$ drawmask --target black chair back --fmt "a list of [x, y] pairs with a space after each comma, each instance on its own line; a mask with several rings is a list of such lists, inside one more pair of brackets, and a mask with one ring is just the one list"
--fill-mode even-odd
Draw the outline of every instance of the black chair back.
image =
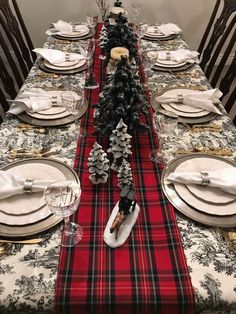
[[0, 47], [2, 51], [2, 55], [0, 57], [0, 64], [1, 68], [0, 75], [1, 92], [7, 97], [14, 99], [28, 74], [37, 56], [32, 51], [33, 45], [19, 10], [16, 0], [0, 0]]
[[223, 95], [222, 100], [224, 100], [225, 109], [229, 112], [235, 103], [235, 88], [236, 66], [236, 54], [235, 50], [236, 46], [236, 0], [216, 0], [215, 6], [200, 44], [198, 50], [200, 54], [200, 65], [213, 87], [217, 87], [222, 91]]

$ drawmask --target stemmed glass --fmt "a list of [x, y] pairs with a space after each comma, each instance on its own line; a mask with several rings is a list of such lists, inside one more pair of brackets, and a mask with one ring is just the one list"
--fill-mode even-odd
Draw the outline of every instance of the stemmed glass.
[[149, 76], [151, 76], [153, 72], [152, 69], [156, 62], [157, 56], [158, 55], [154, 52], [150, 50], [147, 50], [142, 53], [142, 61], [143, 63], [146, 76], [146, 80]]
[[178, 118], [176, 117], [171, 118], [154, 113], [152, 123], [153, 121], [153, 125], [154, 129], [158, 135], [158, 148], [151, 151], [149, 155], [150, 158], [153, 162], [166, 164], [165, 163], [163, 157], [162, 148], [163, 150], [163, 144], [167, 136], [174, 132], [174, 130], [176, 127], [178, 122]]
[[[63, 106], [67, 109], [67, 111], [76, 117], [77, 115], [83, 111], [85, 104], [85, 100], [84, 96], [82, 92], [81, 92], [66, 91], [62, 92], [60, 96], [62, 101]], [[82, 131], [81, 133], [79, 118], [75, 118], [75, 129], [74, 131], [77, 137], [82, 137], [85, 135]]]
[[93, 13], [89, 12], [86, 14], [86, 18], [88, 27], [94, 31], [98, 21], [98, 13]]
[[91, 65], [92, 62], [91, 61], [95, 51], [96, 45], [96, 41], [95, 39], [91, 39], [90, 41], [89, 39], [87, 50], [85, 50], [81, 47], [80, 46], [80, 51], [83, 56], [85, 57], [87, 66], [87, 73], [88, 77], [86, 79], [85, 88], [90, 89], [98, 88], [99, 86], [99, 85], [96, 81], [92, 72]]
[[65, 224], [62, 235], [62, 239], [60, 244], [63, 246], [70, 247], [75, 245], [82, 239], [83, 235], [83, 230], [81, 226], [73, 222], [70, 222], [69, 218], [77, 209], [80, 203], [80, 199], [81, 193], [80, 183], [70, 180], [59, 180], [54, 182], [47, 186], [44, 192], [44, 197], [45, 201], [52, 213], [58, 216], [63, 218]]
[[134, 30], [135, 33], [138, 39], [138, 44], [140, 48], [140, 51], [142, 51], [141, 46], [141, 39], [145, 34], [148, 28], [148, 24], [144, 23], [140, 23], [138, 24], [137, 24]]
[[137, 1], [135, 0], [131, 2], [131, 7], [134, 23], [135, 25], [137, 20], [137, 19], [140, 14], [142, 8], [142, 4], [141, 1]]

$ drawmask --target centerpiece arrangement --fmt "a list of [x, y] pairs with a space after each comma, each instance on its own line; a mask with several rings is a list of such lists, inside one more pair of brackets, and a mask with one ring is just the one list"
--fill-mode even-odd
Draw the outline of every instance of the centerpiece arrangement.
[[[111, 214], [104, 232], [104, 240], [109, 246], [114, 247], [120, 246], [125, 242], [131, 231], [137, 219], [140, 208], [135, 200], [135, 187], [133, 181], [133, 176], [129, 159], [132, 152], [132, 138], [131, 134], [148, 130], [144, 117], [148, 112], [148, 104], [136, 67], [139, 62], [137, 47], [137, 40], [131, 27], [129, 26], [127, 18], [122, 12], [118, 12], [115, 23], [107, 23], [102, 29], [100, 35], [100, 47], [105, 51], [106, 59], [103, 65], [113, 64], [114, 70], [112, 74], [107, 76], [107, 80], [100, 95], [100, 100], [95, 106], [94, 125], [95, 129], [96, 141], [91, 150], [88, 158], [89, 178], [93, 184], [106, 183], [112, 170], [117, 172], [117, 182], [118, 186], [121, 190], [120, 195], [120, 199], [112, 210]], [[105, 143], [103, 139], [109, 138], [109, 147], [106, 154], [103, 149], [101, 143]], [[113, 8], [123, 9], [122, 2], [116, 0]]]

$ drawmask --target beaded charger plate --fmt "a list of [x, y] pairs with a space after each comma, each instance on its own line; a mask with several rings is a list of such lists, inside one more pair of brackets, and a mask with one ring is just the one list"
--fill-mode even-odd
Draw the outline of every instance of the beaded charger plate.
[[209, 214], [205, 212], [200, 211], [194, 207], [190, 205], [180, 196], [175, 188], [175, 185], [168, 183], [166, 179], [170, 173], [174, 172], [176, 168], [184, 162], [191, 159], [204, 158], [208, 158], [210, 163], [212, 159], [213, 160], [223, 161], [226, 163], [235, 167], [236, 167], [235, 163], [229, 160], [216, 156], [210, 156], [206, 154], [196, 153], [192, 153], [194, 154], [189, 154], [185, 156], [180, 156], [170, 161], [163, 171], [161, 178], [161, 185], [164, 192], [166, 196], [175, 208], [188, 217], [194, 220], [203, 224], [218, 227], [236, 227], [236, 214], [230, 215], [221, 216], [219, 215]]
[[153, 36], [150, 34], [145, 34], [143, 38], [143, 39], [153, 41], [162, 41], [171, 40], [177, 37], [179, 35], [177, 34], [172, 34], [164, 36], [163, 35], [161, 36], [162, 35], [158, 36]]
[[63, 35], [58, 35], [60, 34], [53, 35], [54, 38], [62, 40], [75, 41], [88, 39], [94, 36], [95, 32], [95, 31], [90, 29], [89, 33], [88, 34], [75, 37]]
[[70, 114], [59, 118], [55, 116], [51, 118], [50, 119], [50, 115], [46, 120], [44, 115], [43, 117], [42, 115], [41, 120], [38, 115], [36, 116], [29, 115], [27, 112], [23, 112], [17, 115], [17, 117], [23, 121], [32, 125], [37, 126], [47, 127], [48, 126], [58, 126], [67, 124], [72, 122], [80, 118], [84, 115], [87, 110], [88, 106], [88, 103], [86, 99], [84, 99], [84, 105], [79, 113], [80, 114], [74, 115]]
[[87, 69], [87, 65], [85, 61], [82, 65], [80, 65], [80, 62], [78, 67], [76, 66], [69, 69], [65, 69], [61, 68], [61, 69], [49, 67], [47, 66], [47, 62], [44, 58], [40, 58], [37, 62], [39, 68], [43, 71], [49, 73], [54, 73], [62, 75], [69, 75], [81, 72]]
[[[11, 238], [22, 238], [26, 237], [45, 231], [59, 223], [63, 219], [52, 214], [43, 219], [39, 219], [33, 223], [27, 223], [27, 221], [21, 225], [8, 225], [1, 222], [0, 225], [0, 236]], [[64, 163], [54, 159], [48, 158], [30, 158], [11, 163], [0, 169], [5, 171], [9, 170], [13, 170], [20, 167], [25, 167], [35, 165], [33, 166], [39, 168], [43, 165], [50, 168], [55, 168], [55, 171], [60, 172], [64, 178], [78, 182], [78, 177], [74, 170]], [[19, 212], [19, 215], [30, 215], [30, 207], [28, 212], [24, 214]], [[41, 195], [39, 199], [41, 199]], [[16, 210], [17, 212], [17, 205]], [[26, 209], [23, 210], [26, 211]]]
[[169, 91], [175, 90], [177, 89], [182, 90], [187, 89], [191, 90], [191, 89], [183, 87], [175, 87], [171, 88], [166, 88], [161, 91], [162, 92], [157, 92], [152, 95], [151, 102], [152, 108], [153, 108], [155, 112], [159, 112], [169, 117], [178, 116], [178, 121], [181, 122], [191, 124], [195, 124], [208, 122], [212, 120], [218, 116], [218, 114], [213, 112], [210, 112], [201, 116], [190, 116], [192, 115], [187, 113], [187, 116], [183, 116], [183, 113], [180, 113], [180, 115], [177, 114], [175, 109], [170, 106], [167, 107], [170, 109], [166, 110], [162, 105], [162, 104], [157, 101], [156, 98], [157, 97], [162, 95]]

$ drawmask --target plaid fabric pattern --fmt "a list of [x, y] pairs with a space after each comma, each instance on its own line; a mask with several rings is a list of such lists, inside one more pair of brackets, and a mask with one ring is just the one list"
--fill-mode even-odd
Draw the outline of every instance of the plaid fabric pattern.
[[[124, 245], [115, 249], [108, 247], [103, 240], [103, 233], [108, 219], [112, 210], [119, 198], [119, 189], [117, 185], [117, 174], [110, 170], [107, 184], [93, 185], [88, 178], [89, 174], [87, 164], [88, 155], [96, 139], [89, 134], [93, 129], [93, 109], [91, 104], [87, 113], [83, 119], [83, 123], [89, 135], [78, 142], [75, 164], [75, 168], [80, 177], [82, 189], [81, 203], [73, 219], [81, 224], [84, 230], [84, 237], [77, 246], [70, 248], [61, 248], [55, 299], [55, 312], [60, 313], [76, 313], [83, 314], [98, 313], [104, 314], [108, 313], [119, 314], [124, 310], [128, 314], [137, 313], [144, 314], [159, 313], [167, 314], [184, 313], [194, 313], [194, 295], [173, 208], [164, 196], [162, 191], [160, 182], [161, 172], [158, 166], [149, 160], [149, 152], [156, 144], [156, 136], [154, 130], [144, 134], [132, 134], [132, 154], [130, 160], [134, 181], [137, 202], [141, 208], [138, 219], [128, 239]], [[97, 80], [101, 80], [102, 62], [98, 57], [101, 51], [98, 46], [95, 52], [94, 72]], [[92, 90], [87, 95], [90, 103], [97, 103], [99, 90]], [[108, 147], [108, 140], [104, 140], [102, 144], [105, 151]], [[151, 125], [151, 110], [146, 122]]]

